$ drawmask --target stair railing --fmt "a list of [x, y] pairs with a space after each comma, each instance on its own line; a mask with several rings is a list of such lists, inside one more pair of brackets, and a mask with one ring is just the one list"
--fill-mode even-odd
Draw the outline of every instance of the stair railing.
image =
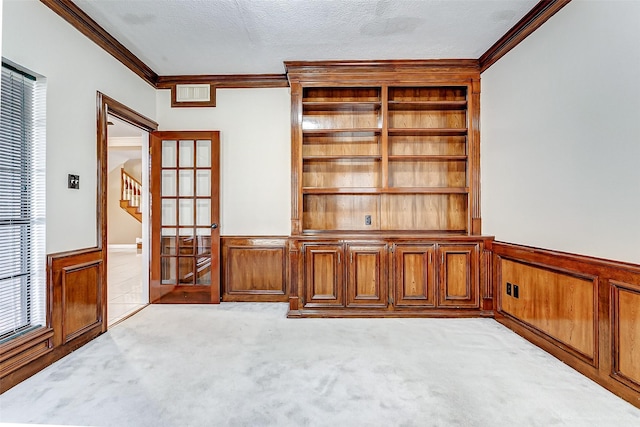
[[121, 168], [121, 200], [129, 202], [130, 206], [139, 208], [141, 199], [142, 190], [142, 186], [140, 182], [139, 182], [124, 170], [124, 168]]

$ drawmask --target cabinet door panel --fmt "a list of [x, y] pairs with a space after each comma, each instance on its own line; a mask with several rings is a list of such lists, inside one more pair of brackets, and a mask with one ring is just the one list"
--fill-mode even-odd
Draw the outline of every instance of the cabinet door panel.
[[387, 266], [386, 244], [370, 244], [365, 246], [360, 246], [348, 245], [347, 250], [347, 305], [350, 307], [387, 307], [387, 289], [388, 287], [386, 278]]
[[477, 245], [456, 245], [440, 246], [439, 251], [439, 257], [440, 261], [439, 270], [439, 287], [438, 306], [464, 307], [478, 307], [478, 288], [479, 284], [478, 271], [478, 254]]
[[341, 245], [315, 245], [304, 247], [305, 290], [304, 307], [327, 307], [344, 306], [342, 254], [343, 250]]
[[435, 276], [432, 262], [434, 251], [434, 245], [407, 245], [399, 244], [395, 246], [394, 255], [394, 280], [395, 298], [394, 305], [397, 307], [414, 307], [418, 306], [427, 307], [431, 307], [435, 306]]

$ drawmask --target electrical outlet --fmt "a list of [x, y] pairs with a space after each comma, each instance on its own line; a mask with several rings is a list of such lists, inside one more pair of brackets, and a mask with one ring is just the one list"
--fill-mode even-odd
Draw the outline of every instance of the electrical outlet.
[[506, 284], [506, 291], [507, 295], [512, 295], [512, 284], [508, 282]]
[[68, 188], [71, 189], [79, 189], [79, 175], [76, 175], [68, 174]]
[[365, 215], [365, 225], [371, 225], [372, 223], [372, 219], [371, 215]]
[[513, 290], [513, 294], [514, 298], [519, 298], [519, 287], [518, 285], [514, 285]]

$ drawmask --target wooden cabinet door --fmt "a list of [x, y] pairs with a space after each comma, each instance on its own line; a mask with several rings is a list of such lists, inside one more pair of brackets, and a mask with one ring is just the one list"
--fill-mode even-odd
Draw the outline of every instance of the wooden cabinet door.
[[395, 297], [394, 302], [394, 306], [399, 307], [435, 307], [435, 273], [432, 262], [435, 250], [435, 245], [420, 245], [398, 244], [394, 246], [394, 271], [393, 286]]
[[438, 306], [449, 307], [479, 307], [478, 297], [479, 277], [478, 244], [462, 244], [460, 245], [441, 245], [438, 250], [439, 268], [439, 281]]
[[347, 257], [346, 261], [347, 281], [347, 307], [365, 308], [369, 307], [374, 308], [386, 307], [388, 303], [387, 260], [387, 245], [383, 243], [375, 244], [358, 245], [348, 244], [346, 252]]
[[340, 307], [344, 306], [344, 286], [343, 247], [339, 244], [329, 244], [325, 245], [305, 245], [303, 254], [304, 264], [304, 307], [312, 308], [331, 307]]

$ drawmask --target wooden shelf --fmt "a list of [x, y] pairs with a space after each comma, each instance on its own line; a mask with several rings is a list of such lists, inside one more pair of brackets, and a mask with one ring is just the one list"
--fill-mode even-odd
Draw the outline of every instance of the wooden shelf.
[[380, 188], [372, 187], [337, 187], [331, 188], [309, 187], [303, 187], [302, 191], [304, 195], [305, 194], [380, 194]]
[[381, 108], [381, 102], [377, 101], [352, 102], [334, 101], [303, 101], [303, 107], [304, 111], [369, 111], [376, 110]]
[[463, 136], [467, 134], [467, 128], [394, 128], [390, 128], [387, 133], [391, 136], [403, 136], [401, 135], [410, 136]]
[[366, 195], [377, 194], [466, 194], [470, 191], [468, 187], [394, 187], [386, 188], [364, 187], [355, 187], [351, 188], [347, 187], [321, 188], [319, 187], [304, 187], [302, 190], [303, 194], [368, 194]]
[[324, 156], [303, 156], [303, 161], [324, 161], [347, 160], [368, 160], [377, 161], [381, 160], [381, 155], [340, 155], [330, 156], [326, 155]]
[[459, 156], [451, 155], [389, 155], [388, 158], [389, 161], [466, 161], [468, 158], [468, 156], [458, 155]]
[[350, 128], [348, 129], [302, 129], [304, 135], [308, 135], [327, 136], [331, 135], [350, 136], [361, 136], [364, 134], [381, 134], [381, 128]]
[[382, 193], [385, 194], [466, 194], [470, 191], [468, 187], [391, 187], [383, 190]]
[[467, 106], [467, 101], [388, 101], [388, 109], [392, 111], [405, 110], [413, 111], [414, 110], [436, 110], [440, 111], [447, 110], [465, 110]]

